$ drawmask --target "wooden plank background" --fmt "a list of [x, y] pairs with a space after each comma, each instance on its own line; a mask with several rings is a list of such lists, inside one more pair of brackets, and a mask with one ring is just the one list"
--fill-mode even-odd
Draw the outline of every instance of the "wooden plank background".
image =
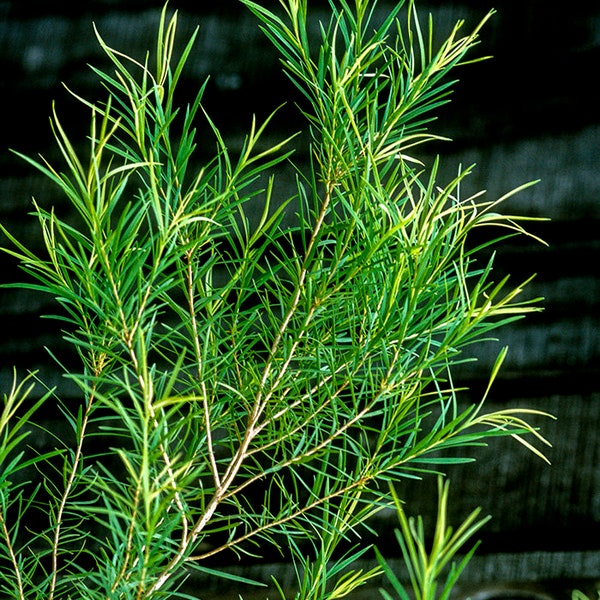
[[[477, 452], [477, 463], [450, 470], [454, 492], [453, 516], [458, 520], [478, 505], [494, 516], [482, 534], [481, 552], [465, 576], [464, 590], [516, 581], [527, 587], [538, 583], [554, 597], [565, 597], [570, 581], [585, 582], [600, 579], [600, 439], [599, 330], [600, 118], [597, 82], [600, 71], [600, 4], [579, 1], [564, 3], [471, 0], [418, 3], [423, 15], [430, 11], [442, 35], [461, 17], [469, 28], [493, 6], [499, 11], [483, 31], [480, 54], [494, 54], [493, 60], [461, 69], [452, 104], [442, 110], [435, 128], [455, 141], [433, 149], [442, 154], [442, 178], [452, 176], [460, 164], [478, 164], [467, 186], [496, 196], [528, 180], [541, 179], [538, 185], [511, 199], [505, 208], [524, 215], [549, 217], [553, 220], [533, 227], [550, 244], [547, 248], [524, 240], [512, 241], [501, 253], [497, 271], [513, 273], [516, 280], [538, 272], [529, 294], [545, 296], [545, 310], [503, 331], [500, 342], [479, 348], [480, 362], [460, 374], [477, 394], [500, 344], [508, 344], [511, 350], [489, 406], [523, 405], [551, 412], [558, 420], [539, 422], [552, 444], [549, 467], [509, 439]], [[65, 206], [59, 195], [7, 149], [53, 157], [48, 119], [53, 98], [70, 131], [84, 136], [87, 128], [86, 114], [77, 108], [61, 86], [61, 81], [84, 96], [93, 97], [99, 89], [87, 64], [105, 65], [92, 33], [92, 20], [110, 45], [140, 57], [153, 43], [161, 2], [137, 0], [89, 0], [85, 2], [30, 0], [0, 0], [0, 220], [19, 236], [38, 244], [34, 221], [26, 217], [32, 194], [45, 205]], [[291, 88], [279, 72], [276, 55], [262, 36], [253, 18], [235, 0], [172, 1], [170, 7], [180, 9], [180, 40], [185, 41], [197, 25], [200, 35], [183, 84], [192, 92], [210, 74], [206, 108], [223, 129], [231, 147], [238, 146], [253, 113], [263, 117], [284, 100], [294, 99]], [[19, 290], [0, 290], [0, 388], [8, 384], [14, 364], [22, 371], [38, 368], [48, 383], [64, 385], [46, 357], [44, 345], [63, 350], [56, 324], [37, 316], [52, 307], [47, 298]], [[403, 490], [412, 510], [431, 516], [436, 485], [432, 479]], [[275, 122], [272, 137], [280, 137], [302, 125], [290, 105]], [[0, 256], [0, 281], [18, 281], [16, 266], [5, 256]], [[265, 575], [290, 566], [269, 564], [232, 567]], [[326, 1], [310, 1], [314, 22], [326, 16]], [[390, 555], [397, 550], [384, 534], [379, 542]], [[376, 524], [382, 533], [390, 530], [391, 514]], [[282, 193], [290, 180], [288, 172], [279, 172]], [[380, 0], [381, 15], [394, 3]], [[371, 589], [363, 597], [377, 597]]]

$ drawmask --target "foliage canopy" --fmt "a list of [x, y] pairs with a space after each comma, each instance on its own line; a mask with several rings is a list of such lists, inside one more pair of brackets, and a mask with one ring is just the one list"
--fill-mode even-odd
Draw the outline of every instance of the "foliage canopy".
[[[438, 138], [428, 130], [436, 109], [448, 101], [453, 83], [447, 74], [464, 63], [485, 21], [463, 37], [460, 22], [441, 45], [434, 48], [432, 22], [422, 26], [413, 3], [400, 3], [381, 21], [374, 0], [330, 1], [331, 20], [310, 36], [307, 0], [280, 0], [279, 12], [249, 0], [241, 0], [255, 15], [280, 55], [282, 67], [301, 93], [311, 154], [309, 170], [293, 156], [293, 137], [270, 146], [263, 138], [269, 123], [252, 121], [241, 152], [234, 154], [202, 105], [205, 84], [188, 106], [178, 107], [175, 93], [192, 51], [195, 34], [175, 57], [177, 14], [162, 10], [154, 61], [126, 56], [97, 37], [113, 70], [93, 69], [106, 90], [106, 100], [94, 102], [75, 96], [91, 110], [87, 147], [70, 139], [55, 110], [50, 121], [62, 163], [23, 157], [61, 190], [74, 218], [66, 218], [35, 200], [33, 209], [45, 244], [42, 256], [2, 227], [10, 243], [3, 250], [16, 257], [29, 277], [22, 286], [54, 296], [66, 338], [78, 355], [80, 367], [64, 375], [81, 390], [82, 406], [62, 402], [59, 389], [49, 391], [29, 409], [32, 375], [5, 394], [1, 419], [0, 532], [1, 590], [15, 598], [168, 598], [192, 570], [215, 573], [207, 559], [228, 551], [260, 555], [266, 544], [292, 556], [298, 568], [298, 598], [337, 598], [386, 568], [363, 573], [351, 567], [369, 548], [352, 545], [353, 534], [382, 508], [400, 506], [389, 484], [431, 473], [456, 460], [451, 451], [500, 435], [512, 435], [533, 449], [525, 433], [546, 441], [526, 423], [527, 410], [485, 413], [482, 402], [459, 410], [453, 368], [471, 357], [470, 347], [496, 328], [536, 308], [518, 297], [522, 287], [493, 279], [493, 258], [480, 261], [481, 251], [508, 235], [525, 234], [519, 218], [499, 213], [503, 198], [461, 197], [460, 188], [471, 169], [462, 170], [446, 186], [437, 183], [438, 162], [426, 167], [414, 156], [415, 148]], [[56, 439], [56, 451], [30, 457], [22, 444], [42, 402], [57, 402], [74, 440]], [[196, 130], [200, 119], [209, 125], [215, 144], [214, 159], [198, 165]], [[277, 168], [285, 162], [295, 166], [296, 187], [287, 198], [273, 197]], [[47, 521], [36, 531], [25, 525], [23, 515], [40, 506]], [[35, 465], [42, 483], [25, 497], [23, 472]], [[473, 229], [493, 226], [497, 235], [479, 246], [470, 243]], [[502, 349], [490, 375], [491, 384], [506, 352]]]

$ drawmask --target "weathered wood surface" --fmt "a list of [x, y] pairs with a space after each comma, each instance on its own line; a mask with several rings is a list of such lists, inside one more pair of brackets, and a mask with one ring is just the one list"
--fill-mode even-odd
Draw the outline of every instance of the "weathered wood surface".
[[[455, 141], [434, 149], [442, 154], [442, 178], [454, 175], [459, 164], [478, 164], [467, 185], [473, 192], [483, 188], [495, 197], [528, 180], [541, 179], [540, 183], [509, 200], [505, 209], [524, 215], [551, 217], [552, 221], [533, 226], [550, 244], [547, 248], [526, 240], [512, 241], [499, 256], [498, 272], [514, 272], [515, 281], [539, 273], [527, 294], [545, 297], [545, 310], [501, 332], [501, 342], [480, 348], [480, 362], [461, 375], [478, 390], [501, 343], [510, 345], [510, 352], [490, 405], [523, 404], [553, 413], [559, 420], [539, 423], [555, 447], [548, 452], [553, 465], [549, 467], [509, 439], [477, 451], [478, 462], [451, 470], [457, 519], [479, 505], [494, 516], [484, 533], [479, 562], [469, 571], [471, 581], [600, 577], [600, 389], [598, 381], [600, 358], [599, 272], [600, 254], [600, 121], [596, 83], [600, 54], [600, 6], [584, 3], [553, 7], [540, 1], [526, 3], [506, 0], [496, 5], [498, 13], [483, 31], [482, 53], [495, 55], [494, 60], [463, 68], [452, 105], [442, 110], [436, 127]], [[70, 129], [85, 136], [85, 113], [75, 108], [60, 82], [91, 98], [99, 92], [87, 63], [103, 64], [91, 27], [92, 19], [109, 44], [140, 56], [152, 45], [161, 2], [91, 0], [85, 3], [0, 0], [0, 104], [3, 120], [0, 136], [0, 220], [18, 235], [37, 243], [34, 222], [26, 216], [32, 194], [46, 205], [63, 203], [43, 180], [7, 149], [53, 156], [47, 118], [54, 98]], [[207, 107], [235, 147], [254, 111], [263, 116], [290, 96], [291, 89], [279, 72], [276, 55], [259, 32], [256, 22], [234, 0], [207, 2], [170, 2], [180, 10], [180, 36], [184, 41], [197, 25], [200, 36], [184, 83], [191, 92], [210, 74]], [[53, 311], [49, 300], [26, 291], [0, 289], [0, 387], [8, 384], [13, 364], [21, 370], [39, 368], [49, 384], [61, 383], [42, 347], [63, 348], [55, 322], [38, 319], [40, 313]], [[489, 1], [421, 3], [424, 12], [430, 9], [442, 33], [461, 17], [471, 26], [493, 5]], [[433, 480], [405, 489], [413, 510], [431, 514], [435, 491]], [[290, 107], [272, 134], [279, 137], [301, 125]], [[5, 256], [0, 256], [0, 280], [18, 280], [15, 265]], [[315, 18], [324, 15], [326, 2], [312, 2]], [[285, 187], [290, 175], [282, 171], [280, 186]], [[389, 520], [380, 522], [381, 532], [390, 530]], [[392, 3], [381, 1], [382, 12]]]

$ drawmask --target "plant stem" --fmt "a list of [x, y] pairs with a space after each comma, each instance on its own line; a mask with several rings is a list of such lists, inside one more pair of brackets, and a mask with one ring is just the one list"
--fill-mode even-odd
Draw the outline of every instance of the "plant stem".
[[90, 417], [95, 398], [95, 383], [88, 395], [84, 413], [79, 427], [77, 444], [66, 485], [59, 502], [56, 515], [56, 524], [52, 544], [51, 560], [52, 570], [48, 595], [48, 600], [53, 600], [55, 596], [58, 578], [59, 568], [59, 553], [63, 520], [65, 510], [76, 481], [81, 469], [81, 465], [84, 459], [83, 446]]

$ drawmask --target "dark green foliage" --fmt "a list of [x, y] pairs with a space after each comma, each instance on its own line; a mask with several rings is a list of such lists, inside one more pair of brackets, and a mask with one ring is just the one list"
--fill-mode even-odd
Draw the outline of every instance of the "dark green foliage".
[[[60, 389], [46, 396], [59, 404], [76, 443], [62, 442], [52, 456], [35, 456], [26, 465], [17, 460], [24, 424], [35, 424], [35, 407], [17, 419], [10, 407], [24, 404], [27, 392], [21, 383], [6, 396], [0, 431], [3, 437], [0, 517], [3, 590], [16, 598], [168, 598], [192, 568], [215, 574], [207, 559], [225, 552], [261, 554], [267, 544], [297, 561], [300, 599], [338, 598], [380, 571], [354, 572], [352, 566], [368, 547], [352, 547], [353, 535], [380, 509], [396, 505], [387, 483], [432, 472], [453, 461], [454, 447], [479, 444], [496, 435], [538, 434], [514, 411], [485, 414], [481, 403], [460, 412], [452, 379], [453, 365], [470, 358], [469, 347], [499, 326], [535, 308], [517, 298], [521, 288], [493, 280], [493, 261], [478, 263], [480, 248], [469, 247], [470, 232], [481, 226], [499, 226], [499, 235], [524, 233], [517, 218], [497, 213], [503, 199], [460, 198], [460, 186], [469, 169], [441, 188], [436, 181], [437, 163], [424, 167], [412, 154], [414, 147], [437, 138], [427, 128], [437, 107], [446, 102], [453, 83], [447, 77], [477, 40], [478, 29], [460, 38], [459, 23], [439, 49], [433, 47], [431, 23], [423, 30], [413, 4], [400, 4], [381, 25], [374, 22], [375, 1], [331, 2], [331, 21], [322, 25], [317, 45], [307, 32], [307, 1], [287, 0], [281, 17], [250, 0], [241, 0], [255, 14], [282, 57], [282, 67], [303, 94], [312, 168], [307, 172], [297, 167], [297, 189], [287, 198], [273, 198], [274, 173], [285, 160], [293, 164], [292, 139], [271, 145], [264, 141], [265, 124], [252, 123], [241, 152], [234, 155], [202, 106], [203, 86], [190, 106], [176, 107], [176, 86], [193, 46], [193, 37], [176, 61], [173, 55], [177, 16], [162, 12], [154, 65], [133, 60], [99, 41], [114, 67], [113, 72], [96, 71], [108, 94], [103, 102], [82, 101], [91, 111], [87, 152], [71, 141], [54, 113], [51, 125], [64, 162], [59, 166], [23, 157], [62, 190], [77, 219], [67, 222], [39, 200], [34, 207], [48, 255], [38, 256], [3, 228], [12, 245], [4, 250], [18, 258], [29, 278], [24, 285], [55, 297], [66, 336], [80, 358], [80, 368], [64, 373], [81, 391], [83, 406], [75, 409], [60, 402]], [[18, 519], [42, 496], [23, 501], [15, 474], [34, 463], [42, 474], [47, 522], [34, 531]], [[197, 168], [195, 130], [200, 119], [207, 122], [217, 144], [214, 159]], [[491, 375], [493, 380], [505, 354], [502, 350]], [[89, 439], [104, 441], [90, 453]]]

